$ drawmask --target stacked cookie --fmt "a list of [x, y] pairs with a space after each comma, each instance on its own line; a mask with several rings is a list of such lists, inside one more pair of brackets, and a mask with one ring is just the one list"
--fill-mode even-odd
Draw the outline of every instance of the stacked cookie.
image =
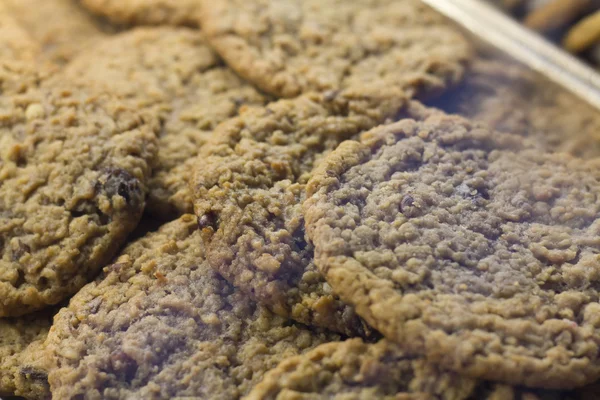
[[[597, 171], [599, 113], [488, 48], [480, 48], [453, 25], [417, 0], [99, 1], [51, 0], [25, 14], [17, 0], [0, 4], [0, 100], [0, 394], [36, 399], [214, 398], [467, 399], [582, 398], [595, 392], [592, 383], [600, 378], [598, 303], [600, 176]], [[54, 21], [45, 21], [49, 9], [57, 12]]]

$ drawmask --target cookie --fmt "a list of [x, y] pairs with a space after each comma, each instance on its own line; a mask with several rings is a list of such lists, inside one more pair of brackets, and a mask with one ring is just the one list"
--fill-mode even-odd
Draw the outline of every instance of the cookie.
[[555, 84], [511, 60], [505, 59], [495, 54], [486, 54], [480, 56], [472, 65], [463, 82], [430, 104], [450, 113], [455, 113], [488, 124], [491, 128], [504, 132], [527, 136], [549, 151], [558, 152], [568, 152], [583, 158], [592, 158], [600, 155], [600, 115], [597, 110]]
[[306, 241], [301, 206], [304, 199], [305, 186], [315, 164], [341, 142], [408, 111], [410, 104], [401, 92], [391, 89], [387, 91], [352, 90], [306, 95], [290, 100], [280, 100], [265, 107], [245, 110], [237, 117], [223, 123], [214, 130], [213, 137], [201, 150], [192, 183], [195, 200], [195, 210], [207, 250], [207, 258], [210, 265], [235, 286], [260, 303], [269, 307], [276, 313], [306, 324], [320, 326], [349, 335], [365, 334], [365, 327], [348, 306], [338, 300], [313, 264], [313, 246]]
[[80, 87], [70, 87], [64, 84], [0, 97], [1, 120], [0, 131], [0, 316], [19, 316], [57, 303], [87, 283], [114, 254], [130, 232], [135, 228], [143, 211], [147, 180], [156, 154], [156, 140], [151, 130], [133, 109], [107, 95], [90, 94]]
[[65, 70], [63, 75], [84, 82], [92, 81], [102, 86], [142, 112], [147, 120], [155, 120], [154, 125], [159, 138], [158, 162], [149, 183], [148, 211], [155, 216], [165, 219], [192, 212], [192, 197], [187, 184], [193, 159], [218, 123], [236, 115], [239, 109], [248, 106], [265, 104], [266, 98], [250, 85], [235, 75], [206, 45], [203, 37], [198, 31], [185, 28], [160, 27], [156, 28], [139, 28], [110, 38], [74, 60]]
[[266, 374], [260, 384], [256, 386], [247, 398], [248, 400], [271, 399], [279, 400], [305, 398], [318, 399], [396, 399], [401, 396], [407, 399], [441, 398], [446, 399], [467, 399], [474, 390], [476, 381], [450, 373], [440, 373], [420, 360], [405, 356], [393, 343], [383, 340], [375, 344], [365, 344], [359, 338], [344, 341], [324, 344], [304, 354], [287, 359]]
[[75, 0], [3, 0], [7, 8], [25, 31], [40, 48], [42, 59], [63, 65], [68, 62], [79, 52], [92, 45], [98, 40], [106, 36], [108, 27], [102, 25], [83, 10]]
[[335, 342], [323, 344], [303, 354], [285, 359], [278, 366], [267, 373], [245, 399], [249, 400], [324, 399], [356, 400], [360, 399], [445, 400], [554, 400], [565, 399], [562, 393], [535, 393], [510, 386], [472, 379], [450, 372], [443, 371], [419, 358], [408, 356], [400, 347], [389, 341], [382, 340], [374, 344], [368, 344], [358, 339], [351, 339], [343, 342]]
[[363, 85], [403, 88], [410, 95], [431, 96], [459, 81], [463, 74], [464, 65], [470, 57], [470, 47], [466, 39], [441, 16], [419, 1], [411, 0], [258, 0], [254, 1], [236, 0], [213, 1], [203, 0], [200, 15], [201, 25], [211, 45], [235, 71], [265, 91], [279, 97], [293, 97], [308, 91], [338, 90]]
[[459, 117], [439, 113], [420, 121], [408, 119], [376, 128], [362, 137], [363, 143], [347, 141], [321, 163], [307, 187], [307, 199], [304, 205], [307, 232], [315, 247], [315, 262], [337, 295], [354, 306], [358, 314], [390, 340], [442, 367], [468, 376], [544, 388], [574, 388], [600, 378], [599, 342], [600, 330], [599, 280], [600, 180], [597, 161], [586, 162], [563, 153], [549, 154], [518, 136], [493, 132]]
[[221, 278], [206, 264], [195, 216], [187, 214], [128, 246], [113, 265], [106, 267], [101, 278], [83, 288], [57, 316], [46, 343], [47, 355], [54, 363], [48, 378], [55, 398], [75, 398], [79, 397], [111, 399], [140, 398], [175, 398], [236, 399], [247, 393], [266, 371], [276, 366], [283, 358], [301, 353], [325, 342], [339, 340], [339, 335], [309, 329], [274, 315], [251, 301]]
[[51, 325], [53, 313], [45, 311], [24, 317], [4, 319], [0, 319], [0, 395], [17, 395], [32, 399], [42, 399], [50, 397], [49, 388], [47, 380], [47, 371], [34, 365], [37, 357], [39, 361], [40, 352]]
[[176, 25], [197, 26], [198, 20], [199, 0], [82, 0], [82, 5], [94, 13], [107, 18], [116, 24], [135, 25]]

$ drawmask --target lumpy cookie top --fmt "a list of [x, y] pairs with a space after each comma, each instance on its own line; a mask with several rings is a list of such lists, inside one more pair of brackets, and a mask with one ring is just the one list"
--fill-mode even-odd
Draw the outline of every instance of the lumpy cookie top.
[[83, 288], [57, 316], [47, 341], [47, 354], [54, 363], [49, 376], [52, 393], [56, 398], [69, 399], [81, 397], [112, 399], [142, 398], [147, 399], [170, 398], [235, 399], [247, 393], [262, 377], [264, 373], [274, 367], [284, 358], [298, 354], [325, 342], [339, 340], [339, 335], [321, 332], [297, 325], [258, 306], [217, 275], [205, 262], [195, 216], [185, 215], [128, 246], [114, 264], [105, 267], [103, 276]]
[[40, 399], [49, 397], [49, 389], [47, 381], [47, 371], [31, 366], [29, 362], [33, 356], [39, 357], [39, 352], [51, 326], [53, 313], [45, 311], [23, 317], [0, 319], [0, 395], [18, 395], [33, 399]]
[[101, 85], [140, 111], [148, 121], [152, 121], [159, 138], [158, 162], [149, 184], [148, 210], [155, 216], [167, 218], [192, 211], [192, 197], [187, 184], [192, 166], [192, 160], [218, 123], [236, 115], [241, 108], [265, 104], [267, 98], [232, 72], [205, 43], [203, 36], [196, 29], [161, 27], [157, 28], [138, 28], [109, 39], [74, 60], [65, 70], [63, 75], [84, 82], [93, 82]]
[[292, 97], [311, 90], [321, 91], [342, 89], [354, 86], [395, 86], [406, 90], [409, 95], [425, 96], [434, 94], [455, 83], [462, 77], [464, 64], [470, 58], [470, 47], [465, 38], [439, 15], [418, 0], [259, 0], [255, 1], [235, 0], [216, 1], [203, 0], [201, 10], [201, 24], [211, 44], [233, 69], [265, 91], [280, 97]]
[[139, 220], [144, 206], [146, 183], [156, 151], [155, 137], [136, 112], [109, 96], [88, 93], [82, 88], [63, 85], [0, 97], [0, 316], [17, 316], [57, 303], [83, 286], [113, 255]]
[[82, 0], [82, 5], [91, 11], [112, 21], [113, 23], [131, 25], [198, 25], [199, 0]]
[[320, 326], [350, 335], [364, 332], [363, 325], [350, 308], [338, 300], [313, 264], [313, 246], [306, 241], [301, 206], [304, 199], [305, 186], [313, 168], [325, 154], [333, 150], [338, 144], [404, 112], [409, 106], [402, 92], [394, 91], [356, 91], [310, 94], [291, 100], [281, 100], [260, 108], [246, 110], [236, 117], [218, 126], [211, 140], [201, 151], [195, 171], [194, 184], [195, 209], [207, 248], [207, 258], [210, 264], [235, 286], [279, 314], [289, 316], [303, 323]]
[[283, 361], [275, 368], [266, 374], [263, 379], [245, 399], [249, 400], [328, 399], [359, 400], [376, 399], [387, 400], [400, 399], [404, 400], [445, 399], [462, 400], [472, 398], [476, 391], [477, 381], [456, 374], [437, 370], [434, 366], [426, 364], [422, 359], [407, 356], [398, 346], [386, 340], [382, 340], [375, 344], [367, 344], [358, 339], [351, 339], [344, 342], [325, 343], [304, 354], [292, 357]]
[[484, 54], [473, 62], [464, 79], [456, 88], [448, 91], [440, 98], [429, 104], [440, 108], [447, 112], [453, 113], [486, 123], [493, 129], [529, 137], [550, 151], [568, 152], [582, 158], [592, 158], [600, 155], [600, 113], [590, 105], [534, 72], [512, 60], [504, 58], [497, 54]]
[[597, 162], [586, 162], [565, 154], [548, 154], [514, 135], [494, 133], [459, 117], [438, 114], [420, 122], [408, 119], [364, 133], [361, 143], [349, 141], [341, 145], [320, 166], [308, 186], [309, 197], [304, 206], [308, 234], [316, 246], [315, 262], [337, 294], [355, 307], [357, 312], [389, 339], [443, 367], [471, 376], [531, 386], [553, 388], [580, 386], [599, 378], [600, 306], [597, 299], [600, 276], [599, 197], [600, 186]]

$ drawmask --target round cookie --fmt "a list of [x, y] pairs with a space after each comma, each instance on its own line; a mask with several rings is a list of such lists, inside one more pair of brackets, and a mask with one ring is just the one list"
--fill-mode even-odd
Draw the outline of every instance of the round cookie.
[[145, 398], [177, 398], [236, 399], [247, 393], [262, 377], [264, 373], [274, 367], [284, 358], [298, 354], [325, 342], [339, 340], [339, 335], [322, 332], [297, 325], [258, 306], [216, 274], [205, 262], [195, 216], [185, 215], [126, 247], [115, 263], [105, 268], [103, 276], [83, 288], [57, 316], [46, 343], [47, 355], [54, 364], [48, 379], [55, 398], [75, 398], [79, 396], [108, 399]]
[[0, 319], [0, 396], [5, 395], [9, 396], [14, 395], [22, 396], [31, 399], [41, 399], [48, 398], [50, 394], [47, 379], [47, 371], [35, 365], [35, 357], [39, 361], [43, 342], [46, 337], [51, 325], [54, 312], [46, 311], [23, 317], [16, 318]]
[[267, 373], [245, 399], [250, 400], [292, 400], [303, 399], [317, 400], [321, 399], [358, 400], [376, 399], [387, 400], [525, 400], [551, 400], [568, 399], [564, 394], [547, 392], [534, 393], [530, 391], [485, 381], [479, 381], [441, 370], [419, 358], [410, 357], [396, 345], [384, 339], [374, 344], [367, 344], [358, 339], [351, 339], [346, 341], [323, 344], [303, 354], [285, 359], [278, 366]]
[[399, 87], [411, 95], [425, 97], [437, 94], [461, 79], [466, 61], [470, 58], [470, 45], [460, 32], [429, 7], [417, 0], [258, 0], [254, 1], [236, 0], [211, 1], [203, 0], [200, 15], [202, 28], [212, 46], [238, 74], [252, 82], [266, 92], [281, 97], [293, 97], [308, 91], [337, 90], [355, 86]]
[[215, 129], [212, 138], [201, 150], [192, 182], [195, 201], [194, 207], [207, 249], [207, 259], [211, 266], [236, 287], [278, 314], [306, 324], [320, 326], [349, 335], [365, 334], [365, 326], [349, 306], [338, 300], [313, 264], [313, 246], [306, 241], [301, 207], [305, 194], [305, 187], [313, 168], [325, 154], [336, 148], [338, 144], [388, 120], [393, 120], [403, 113], [423, 111], [415, 104], [410, 104], [401, 91], [357, 90], [321, 94], [307, 94], [291, 100], [279, 100], [264, 107], [244, 110], [239, 116], [223, 123]]
[[99, 40], [106, 36], [109, 29], [101, 24], [79, 7], [76, 1], [70, 0], [3, 0], [6, 8], [40, 49], [39, 56], [43, 60], [63, 65], [84, 49], [92, 46]]
[[0, 97], [2, 120], [0, 127], [0, 316], [18, 316], [55, 304], [72, 294], [89, 281], [114, 254], [137, 224], [143, 210], [147, 181], [156, 152], [156, 137], [134, 110], [106, 95], [87, 93], [85, 89], [65, 84]]
[[321, 164], [306, 188], [308, 198], [304, 205], [307, 233], [315, 245], [315, 262], [335, 292], [383, 335], [440, 367], [474, 377], [544, 388], [574, 388], [600, 378], [600, 310], [598, 289], [600, 278], [600, 219], [600, 178], [597, 160], [588, 162], [563, 154], [549, 154], [514, 135], [494, 133], [462, 118], [439, 113], [419, 122], [408, 119], [364, 133], [362, 142], [346, 141]]
[[64, 70], [63, 77], [74, 77], [82, 82], [94, 81], [141, 111], [147, 120], [153, 120], [159, 143], [158, 161], [149, 184], [148, 211], [162, 220], [193, 211], [192, 198], [187, 183], [192, 167], [192, 161], [217, 124], [237, 114], [239, 109], [248, 106], [266, 104], [267, 98], [232, 72], [205, 43], [203, 36], [196, 29], [160, 27], [156, 28], [139, 28], [112, 37], [77, 58]]
[[96, 14], [107, 18], [113, 22], [118, 24], [135, 25], [179, 25], [194, 26], [198, 24], [198, 20], [199, 0], [82, 0], [82, 5]]
[[527, 136], [549, 150], [553, 151], [568, 152], [583, 158], [592, 158], [600, 155], [600, 113], [594, 108], [567, 91], [515, 62], [495, 54], [491, 55], [484, 54], [473, 62], [464, 80], [455, 88], [429, 104], [438, 107], [447, 112], [454, 113], [482, 122], [499, 131]]

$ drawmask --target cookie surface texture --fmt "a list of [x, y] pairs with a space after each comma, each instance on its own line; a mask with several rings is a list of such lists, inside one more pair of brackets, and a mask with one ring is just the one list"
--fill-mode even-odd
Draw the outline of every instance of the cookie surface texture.
[[325, 343], [304, 354], [292, 357], [283, 361], [275, 368], [268, 372], [246, 399], [251, 400], [280, 400], [304, 398], [315, 400], [322, 399], [341, 399], [348, 400], [371, 399], [391, 400], [399, 398], [409, 400], [429, 399], [462, 400], [473, 398], [476, 390], [476, 381], [453, 373], [444, 373], [425, 363], [421, 359], [408, 357], [394, 344], [385, 340], [372, 344], [367, 344], [358, 339], [351, 339], [344, 342]]
[[323, 162], [308, 185], [309, 197], [304, 206], [308, 234], [315, 245], [315, 262], [337, 294], [386, 337], [439, 366], [475, 377], [545, 388], [573, 388], [594, 381], [599, 377], [598, 341], [600, 333], [598, 296], [599, 262], [598, 220], [600, 180], [597, 162], [586, 162], [565, 154], [548, 154], [517, 136], [489, 131], [460, 117], [435, 114], [420, 122], [408, 119], [363, 134], [363, 144], [353, 141], [345, 142]]
[[94, 13], [107, 18], [116, 24], [135, 25], [197, 25], [198, 21], [199, 0], [82, 0], [82, 5]]
[[388, 120], [392, 120], [410, 107], [402, 92], [392, 91], [351, 91], [304, 95], [295, 99], [274, 102], [261, 109], [250, 109], [217, 127], [211, 140], [201, 151], [192, 181], [195, 199], [195, 210], [207, 249], [207, 258], [211, 266], [235, 286], [280, 315], [289, 316], [302, 323], [324, 327], [350, 335], [361, 331], [362, 325], [352, 310], [333, 295], [330, 288], [313, 265], [313, 246], [305, 239], [304, 222], [301, 212], [306, 184], [314, 167], [325, 154], [333, 150], [338, 144]]
[[23, 317], [0, 319], [0, 395], [17, 395], [32, 399], [40, 399], [49, 398], [49, 388], [47, 380], [47, 371], [33, 366], [33, 358], [40, 357], [43, 342], [46, 338], [52, 322], [53, 313], [44, 311]]
[[0, 97], [2, 121], [0, 128], [0, 316], [18, 316], [55, 304], [73, 293], [86, 283], [107, 263], [137, 224], [143, 210], [147, 181], [156, 152], [155, 136], [137, 113], [109, 96], [88, 93], [80, 87], [70, 88], [64, 85]]
[[241, 79], [222, 63], [216, 54], [209, 49], [200, 33], [195, 30], [184, 28], [161, 27], [157, 28], [138, 28], [111, 38], [74, 60], [65, 70], [64, 76], [86, 82], [93, 81], [141, 111], [147, 120], [152, 120], [159, 138], [158, 161], [149, 184], [148, 212], [160, 218], [172, 218], [192, 211], [192, 197], [187, 184], [193, 160], [218, 123], [237, 114], [242, 107], [265, 104], [266, 98], [250, 85]]
[[339, 335], [310, 330], [273, 314], [254, 303], [216, 274], [203, 260], [203, 250], [195, 216], [186, 215], [126, 247], [115, 263], [105, 268], [103, 277], [83, 288], [58, 315], [47, 342], [48, 355], [56, 364], [49, 377], [52, 393], [58, 398], [75, 398], [79, 396], [108, 399], [145, 398], [176, 398], [236, 399], [247, 393], [261, 378], [264, 373], [274, 367], [284, 358], [298, 354], [325, 342], [339, 340]]
[[466, 62], [470, 57], [470, 47], [465, 38], [439, 15], [420, 2], [411, 0], [361, 0], [355, 1], [333, 0], [262, 0], [252, 1], [238, 0], [216, 1], [203, 0], [200, 14], [202, 27], [214, 48], [236, 72], [265, 91], [279, 97], [293, 97], [308, 91], [323, 91], [365, 86], [397, 87], [405, 90], [410, 95], [425, 97], [436, 94], [460, 80]]

